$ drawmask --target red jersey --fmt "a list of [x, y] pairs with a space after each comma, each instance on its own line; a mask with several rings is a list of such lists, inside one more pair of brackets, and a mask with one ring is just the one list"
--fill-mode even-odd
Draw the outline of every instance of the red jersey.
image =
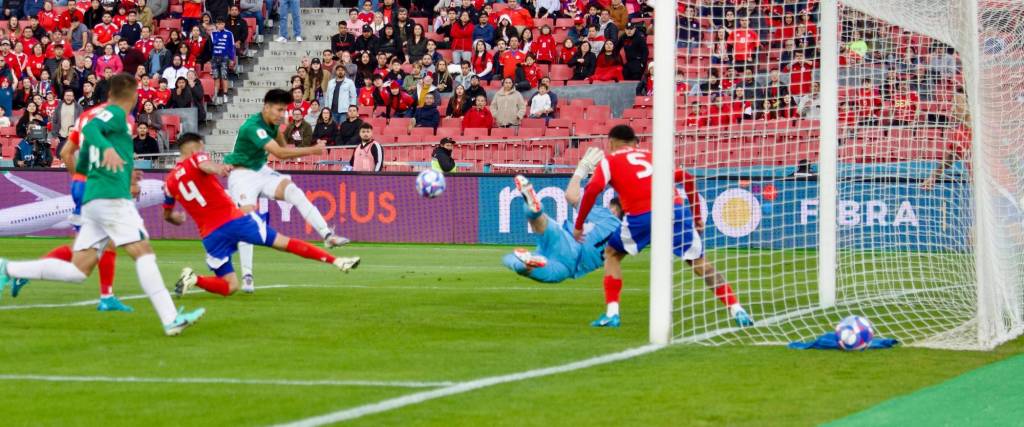
[[174, 201], [180, 202], [188, 214], [197, 223], [201, 236], [205, 237], [226, 223], [244, 215], [230, 198], [216, 176], [208, 174], [199, 167], [201, 163], [210, 160], [206, 153], [198, 152], [188, 158], [178, 162], [168, 174], [165, 180], [165, 191], [168, 197], [164, 205], [165, 210], [172, 208]]
[[119, 27], [118, 27], [112, 23], [110, 24], [106, 24], [100, 23], [94, 27], [93, 32], [97, 42], [104, 45], [111, 41], [115, 35], [119, 32]]
[[[651, 212], [651, 198], [653, 169], [650, 151], [633, 147], [626, 147], [609, 154], [602, 160], [585, 189], [583, 198], [581, 202], [575, 228], [581, 230], [600, 193], [609, 185], [616, 191], [625, 214], [634, 216]], [[675, 172], [675, 182], [682, 183], [694, 217], [700, 219], [699, 200], [694, 177], [678, 168]], [[676, 204], [682, 204], [677, 193]]]
[[154, 48], [154, 41], [153, 37], [148, 39], [141, 39], [136, 42], [134, 46], [137, 49], [142, 53], [144, 57], [149, 58], [150, 53]]

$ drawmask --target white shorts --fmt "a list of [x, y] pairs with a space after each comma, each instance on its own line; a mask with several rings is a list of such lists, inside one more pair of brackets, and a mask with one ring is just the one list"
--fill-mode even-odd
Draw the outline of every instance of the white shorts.
[[117, 247], [148, 239], [148, 232], [133, 200], [123, 199], [95, 199], [83, 205], [81, 215], [82, 225], [75, 240], [73, 250], [77, 251], [89, 249], [103, 250], [110, 241]]
[[270, 199], [275, 199], [275, 193], [282, 180], [290, 180], [290, 176], [278, 173], [264, 164], [259, 171], [243, 168], [233, 169], [228, 178], [228, 192], [231, 197], [239, 206], [256, 205], [261, 195]]

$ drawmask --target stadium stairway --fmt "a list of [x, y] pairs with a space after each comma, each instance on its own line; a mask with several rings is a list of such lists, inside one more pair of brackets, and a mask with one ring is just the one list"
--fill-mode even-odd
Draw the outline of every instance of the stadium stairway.
[[[273, 40], [277, 35], [278, 27], [274, 26], [273, 31], [264, 34], [264, 42], [260, 49], [250, 49], [253, 59], [245, 66], [244, 71], [235, 82], [227, 103], [211, 112], [211, 125], [207, 130], [207, 143], [209, 151], [230, 151], [233, 147], [238, 130], [247, 117], [261, 110], [263, 96], [267, 90], [273, 88], [287, 88], [289, 80], [303, 57], [319, 58], [323, 50], [330, 47], [330, 37], [337, 32], [337, 21], [346, 17], [347, 8], [330, 8], [302, 7], [302, 30], [305, 41], [301, 43], [293, 41], [282, 43]], [[275, 21], [274, 25], [281, 25]]]

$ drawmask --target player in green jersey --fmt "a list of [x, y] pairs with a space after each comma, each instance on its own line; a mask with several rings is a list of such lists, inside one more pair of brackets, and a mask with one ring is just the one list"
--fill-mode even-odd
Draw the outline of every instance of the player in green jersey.
[[[288, 175], [283, 175], [267, 166], [268, 153], [280, 159], [289, 159], [322, 154], [326, 146], [322, 141], [311, 147], [286, 147], [279, 133], [279, 127], [286, 114], [287, 105], [293, 102], [292, 94], [280, 89], [271, 89], [265, 96], [262, 111], [248, 118], [240, 128], [233, 151], [225, 157], [224, 163], [234, 166], [228, 178], [228, 193], [243, 211], [255, 210], [260, 196], [293, 204], [306, 222], [323, 238], [326, 249], [348, 244], [349, 240], [334, 234], [317, 208], [309, 201], [304, 192], [293, 183]], [[242, 243], [238, 245], [243, 282], [242, 291], [250, 293], [254, 291], [254, 282], [252, 272], [253, 246], [247, 243]]]
[[127, 112], [133, 109], [137, 100], [137, 81], [130, 74], [119, 74], [109, 79], [109, 102], [82, 127], [83, 140], [78, 160], [78, 165], [84, 165], [88, 181], [83, 199], [81, 218], [82, 225], [73, 247], [74, 251], [71, 262], [51, 258], [39, 260], [15, 262], [0, 259], [0, 291], [14, 279], [40, 279], [80, 283], [88, 277], [98, 262], [98, 255], [109, 243], [121, 248], [136, 260], [136, 269], [141, 286], [150, 299], [164, 327], [165, 334], [174, 336], [197, 321], [205, 312], [203, 308], [187, 313], [177, 310], [163, 281], [143, 221], [136, 208], [131, 191], [134, 152], [132, 132], [127, 120]]

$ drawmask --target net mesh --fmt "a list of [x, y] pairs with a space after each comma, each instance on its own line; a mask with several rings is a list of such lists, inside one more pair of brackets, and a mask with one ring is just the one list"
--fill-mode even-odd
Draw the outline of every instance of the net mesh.
[[[961, 349], [988, 348], [1020, 333], [1022, 304], [1021, 189], [1024, 121], [1020, 5], [981, 2], [976, 15], [965, 1], [840, 1], [838, 16], [838, 47], [838, 79], [821, 82], [820, 14], [816, 2], [681, 2], [677, 38], [677, 162], [696, 175], [705, 204], [705, 257], [694, 265], [680, 260], [675, 269], [673, 341], [703, 343], [777, 343], [811, 339], [828, 330], [846, 315], [867, 316], [880, 334], [913, 345]], [[819, 280], [818, 167], [822, 85], [838, 86], [837, 260], [834, 305], [823, 308]], [[758, 326], [738, 329], [720, 293], [709, 290], [728, 282]], [[970, 22], [977, 22], [977, 41], [973, 40]]]

